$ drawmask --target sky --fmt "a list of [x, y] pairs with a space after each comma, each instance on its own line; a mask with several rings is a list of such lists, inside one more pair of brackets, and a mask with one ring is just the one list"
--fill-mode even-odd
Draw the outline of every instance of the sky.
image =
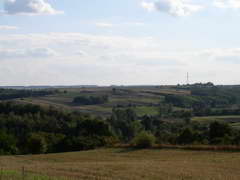
[[216, 84], [240, 84], [240, 35], [240, 0], [117, 0], [0, 0], [0, 86], [25, 85], [134, 85], [155, 85], [182, 84], [186, 83], [188, 71], [190, 76], [190, 83], [203, 82], [212, 82]]

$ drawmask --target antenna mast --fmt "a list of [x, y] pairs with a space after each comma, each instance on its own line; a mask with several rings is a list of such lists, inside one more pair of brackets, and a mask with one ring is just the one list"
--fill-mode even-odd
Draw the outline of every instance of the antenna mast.
[[189, 73], [187, 71], [187, 85], [189, 85]]

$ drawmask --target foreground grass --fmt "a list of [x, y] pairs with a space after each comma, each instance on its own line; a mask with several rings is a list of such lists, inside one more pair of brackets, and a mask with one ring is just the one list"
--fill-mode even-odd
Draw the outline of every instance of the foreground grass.
[[67, 180], [69, 179], [54, 177], [52, 177], [41, 175], [32, 174], [31, 172], [26, 172], [22, 173], [21, 171], [21, 173], [16, 171], [7, 171], [2, 170], [0, 173], [0, 179], [3, 180]]
[[[33, 180], [42, 177], [40, 180], [50, 180], [53, 176], [52, 180], [93, 179], [106, 179], [113, 180], [117, 179], [124, 180], [137, 180], [141, 179], [158, 180], [165, 179], [173, 180], [177, 179], [212, 180], [236, 180], [240, 179], [240, 153], [234, 152], [230, 153], [224, 152], [196, 151], [176, 150], [140, 150], [118, 149], [101, 149], [103, 150], [98, 150], [79, 152], [66, 153], [43, 155], [17, 156], [6, 156], [0, 157], [0, 165], [4, 171], [9, 170], [12, 172], [18, 172], [16, 176], [16, 180], [21, 176], [21, 169], [24, 165], [27, 173], [43, 175], [45, 176], [34, 176], [30, 175], [27, 180]], [[2, 179], [11, 180], [6, 178]]]

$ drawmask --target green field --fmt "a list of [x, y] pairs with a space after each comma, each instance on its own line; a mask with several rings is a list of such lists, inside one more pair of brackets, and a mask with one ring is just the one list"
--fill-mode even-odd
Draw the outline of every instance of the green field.
[[240, 116], [236, 115], [231, 115], [233, 116], [212, 116], [200, 117], [196, 117], [192, 118], [192, 121], [200, 122], [201, 123], [208, 124], [212, 122], [217, 121], [221, 122], [228, 123], [233, 127], [236, 128], [240, 128]]
[[0, 157], [0, 165], [3, 169], [3, 173], [4, 180], [22, 180], [21, 173], [22, 167], [25, 166], [25, 180], [63, 180], [72, 180], [77, 179], [81, 180], [90, 179], [106, 179], [113, 180], [117, 179], [122, 180], [137, 180], [141, 179], [152, 180], [177, 180], [181, 179], [204, 180], [238, 180], [240, 177], [240, 153], [215, 152], [205, 151], [166, 150], [141, 150], [119, 149], [102, 149], [98, 150], [55, 154], [43, 155], [15, 156], [6, 156]]
[[203, 122], [207, 122], [206, 123], [208, 122], [217, 121], [224, 121], [228, 122], [235, 121], [240, 121], [240, 116], [236, 115], [232, 115], [230, 116], [211, 116], [199, 117], [195, 117], [191, 119], [194, 121]]
[[[112, 111], [112, 108], [118, 106], [126, 108], [133, 106], [139, 116], [148, 115], [157, 115], [157, 110], [156, 106], [163, 100], [163, 94], [189, 94], [189, 91], [184, 91], [180, 90], [170, 89], [155, 87], [126, 87], [118, 88], [117, 92], [113, 94], [113, 88], [109, 87], [100, 87], [98, 88], [79, 88], [59, 89], [60, 93], [53, 95], [46, 96], [42, 97], [38, 97], [26, 98], [15, 100], [21, 103], [29, 103], [36, 104], [44, 106], [53, 106], [59, 108], [82, 112], [85, 113], [89, 113], [93, 115], [110, 116]], [[99, 105], [85, 105], [77, 106], [72, 103], [73, 99], [78, 96], [90, 96], [93, 95], [108, 95], [109, 99], [109, 102]]]
[[158, 113], [158, 107], [144, 106], [140, 106], [135, 108], [134, 109], [137, 114], [137, 115], [141, 116], [148, 115], [157, 115]]

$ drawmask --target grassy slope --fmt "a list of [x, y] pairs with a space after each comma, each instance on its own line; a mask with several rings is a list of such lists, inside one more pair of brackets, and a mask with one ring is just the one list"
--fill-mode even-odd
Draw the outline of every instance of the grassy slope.
[[25, 166], [26, 170], [30, 171], [35, 174], [43, 174], [58, 177], [66, 177], [76, 179], [108, 179], [113, 180], [117, 179], [128, 180], [137, 180], [141, 179], [156, 180], [166, 179], [173, 180], [181, 179], [206, 180], [210, 179], [229, 180], [236, 180], [240, 179], [240, 153], [211, 152], [203, 151], [204, 152], [196, 151], [170, 150], [141, 150], [129, 151], [121, 149], [103, 149], [101, 150], [97, 150], [81, 152], [77, 152], [57, 154], [29, 156], [10, 156], [0, 157], [0, 164], [4, 169], [17, 170], [21, 169], [22, 166]]
[[149, 115], [157, 115], [158, 113], [158, 107], [145, 106], [142, 106], [134, 108], [135, 112], [140, 116]]
[[233, 116], [213, 116], [199, 117], [195, 117], [191, 119], [194, 121], [196, 121], [202, 123], [208, 124], [214, 121], [218, 121], [228, 123], [233, 127], [236, 128], [240, 128], [240, 116], [236, 115], [231, 115]]
[[195, 117], [191, 120], [198, 121], [207, 121], [222, 120], [226, 120], [231, 119], [232, 120], [236, 119], [240, 119], [240, 116], [236, 115], [231, 115], [229, 116], [211, 116], [199, 117]]
[[[66, 89], [68, 93], [60, 93], [60, 94], [43, 97], [30, 98], [26, 98], [17, 100], [18, 102], [27, 103], [37, 104], [45, 106], [49, 106], [49, 105], [61, 108], [89, 113], [96, 115], [102, 115], [104, 116], [111, 115], [112, 107], [119, 105], [126, 107], [130, 104], [137, 106], [136, 111], [139, 116], [146, 115], [144, 114], [153, 115], [157, 115], [157, 109], [153, 106], [159, 103], [163, 97], [161, 94], [189, 94], [189, 91], [179, 91], [172, 89], [164, 89], [151, 87], [145, 88], [140, 88], [142, 87], [136, 88], [121, 88], [120, 93], [114, 94], [112, 92], [112, 88], [98, 87], [100, 88], [78, 88]], [[75, 106], [72, 102], [74, 97], [80, 96], [81, 95], [109, 95], [109, 102], [105, 104], [100, 105], [86, 106]], [[62, 92], [64, 89], [61, 89]]]

